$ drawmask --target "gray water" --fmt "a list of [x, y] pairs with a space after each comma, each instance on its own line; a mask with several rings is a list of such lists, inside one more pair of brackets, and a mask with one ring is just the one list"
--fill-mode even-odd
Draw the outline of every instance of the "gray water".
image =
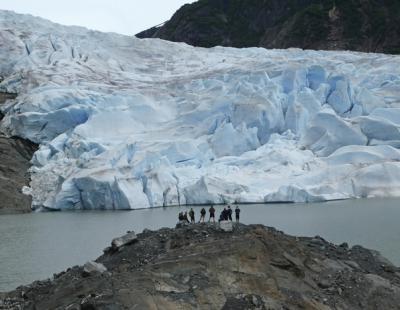
[[[18, 215], [0, 215], [0, 291], [10, 290], [20, 285], [47, 278], [67, 268], [96, 258], [102, 254], [102, 249], [109, 245], [112, 238], [123, 234], [130, 229], [140, 233], [144, 228], [155, 229], [163, 227], [174, 227], [177, 221], [177, 213], [187, 208], [172, 207], [166, 208], [113, 212], [72, 212], [38, 213]], [[341, 201], [311, 204], [242, 205], [241, 222], [248, 224], [255, 223], [271, 226], [293, 235], [312, 236], [319, 235], [332, 242], [337, 243], [347, 242], [351, 245], [360, 244], [366, 247], [378, 250], [397, 265], [400, 265], [400, 199], [384, 199], [380, 200], [361, 200]], [[202, 207], [194, 207], [197, 217]], [[217, 215], [223, 207], [217, 206]]]

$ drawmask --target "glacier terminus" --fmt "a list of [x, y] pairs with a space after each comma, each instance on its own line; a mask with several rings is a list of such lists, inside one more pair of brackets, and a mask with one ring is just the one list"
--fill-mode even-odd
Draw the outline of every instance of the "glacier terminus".
[[208, 49], [154, 39], [144, 39], [55, 24], [40, 18], [0, 10], [0, 91], [18, 94], [17, 99], [9, 100], [0, 109], [5, 116], [0, 129], [4, 134], [29, 139], [41, 146], [32, 159], [30, 187], [24, 187], [23, 192], [32, 196], [32, 208], [69, 209], [132, 209], [174, 205], [219, 203], [310, 202], [341, 199], [400, 196], [400, 56], [346, 52], [291, 49], [285, 50], [269, 50], [261, 48], [236, 49], [219, 47]]

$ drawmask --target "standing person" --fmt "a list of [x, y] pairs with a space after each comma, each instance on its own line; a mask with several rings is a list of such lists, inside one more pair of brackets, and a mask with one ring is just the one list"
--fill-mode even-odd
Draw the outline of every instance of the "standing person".
[[185, 222], [190, 223], [188, 217], [187, 211], [186, 211], [183, 216]]
[[191, 223], [195, 223], [195, 213], [193, 209], [191, 208], [189, 212], [190, 219]]
[[241, 209], [240, 211], [238, 204], [235, 209], [235, 214], [236, 222], [239, 222], [240, 218], [240, 213]]
[[200, 221], [198, 222], [203, 222], [204, 224], [205, 220], [206, 211], [204, 207], [202, 208], [200, 213], [201, 213]]
[[215, 223], [215, 208], [213, 206], [212, 204], [209, 210], [210, 215], [209, 222], [210, 222], [212, 218], [214, 223]]
[[232, 210], [229, 204], [228, 207], [227, 213], [229, 221], [232, 221]]

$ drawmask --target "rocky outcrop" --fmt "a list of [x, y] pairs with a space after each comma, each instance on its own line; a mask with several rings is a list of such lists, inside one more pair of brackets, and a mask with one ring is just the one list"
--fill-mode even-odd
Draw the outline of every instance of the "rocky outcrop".
[[121, 237], [113, 239], [111, 243], [111, 247], [110, 250], [113, 251], [117, 251], [121, 248], [125, 246], [135, 242], [137, 239], [135, 232], [128, 232], [127, 234]]
[[29, 196], [22, 194], [22, 188], [29, 184], [29, 175], [28, 170], [30, 166], [30, 160], [37, 147], [37, 146], [29, 141], [19, 138], [9, 138], [0, 136], [0, 195], [1, 199], [0, 208], [0, 214], [9, 213], [29, 212], [31, 209], [31, 199]]
[[[15, 99], [17, 96], [17, 94], [13, 93], [6, 92], [2, 91], [0, 91], [0, 104], [4, 104], [7, 100], [11, 99]], [[0, 119], [1, 119], [3, 115], [2, 115], [0, 111]], [[1, 83], [1, 79], [0, 77], [0, 81]]]
[[106, 267], [102, 264], [91, 261], [88, 261], [83, 267], [83, 275], [85, 276], [89, 276], [98, 273], [103, 273], [107, 271]]
[[194, 3], [185, 5], [175, 13], [171, 19], [162, 26], [154, 27], [136, 35], [140, 38], [156, 38], [187, 43], [195, 46], [210, 47], [217, 45], [239, 47], [251, 47], [282, 48], [297, 47], [307, 49], [340, 50], [352, 50], [368, 52], [381, 52], [395, 54], [400, 53], [400, 5], [399, 1], [385, 0], [381, 1], [367, 0], [290, 0], [201, 0]]
[[[8, 138], [10, 137], [0, 136], [0, 195], [1, 199], [0, 206], [0, 214], [22, 212], [29, 212], [31, 209], [31, 201], [30, 197], [23, 194], [22, 191], [22, 187], [29, 184], [29, 175], [28, 171], [33, 153], [37, 150], [37, 145], [27, 140], [16, 137]], [[3, 104], [6, 100], [15, 98], [16, 94], [0, 92], [0, 104]], [[3, 115], [0, 112], [0, 121]]]
[[107, 250], [96, 262], [105, 266], [102, 271], [89, 273], [82, 267], [75, 267], [55, 276], [53, 280], [36, 282], [28, 286], [20, 287], [12, 292], [0, 295], [0, 309], [282, 309], [397, 309], [400, 302], [400, 270], [384, 259], [377, 253], [358, 246], [350, 248], [345, 244], [337, 246], [319, 238], [299, 238], [286, 235], [272, 228], [256, 225], [249, 226], [235, 225], [232, 232], [223, 231], [213, 224], [194, 224], [175, 229], [162, 229], [158, 231], [143, 231], [133, 243], [127, 244], [116, 251]]

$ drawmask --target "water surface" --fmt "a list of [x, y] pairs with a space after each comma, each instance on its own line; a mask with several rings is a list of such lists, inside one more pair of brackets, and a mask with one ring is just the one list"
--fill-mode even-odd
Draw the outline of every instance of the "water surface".
[[[0, 291], [10, 290], [22, 284], [27, 284], [35, 280], [49, 278], [55, 273], [77, 264], [82, 264], [102, 254], [102, 249], [109, 245], [112, 238], [123, 234], [130, 229], [140, 233], [144, 228], [155, 229], [163, 227], [175, 227], [178, 212], [188, 208], [170, 207], [165, 208], [112, 212], [97, 211], [85, 212], [72, 212], [38, 213], [0, 216]], [[347, 242], [351, 245], [358, 244], [378, 250], [396, 264], [400, 266], [400, 199], [376, 199], [371, 200], [351, 200], [312, 204], [290, 204], [242, 205], [241, 221], [246, 224], [257, 223], [275, 227], [293, 235], [312, 236], [319, 235], [332, 242], [337, 243]], [[194, 207], [198, 218], [201, 207]], [[223, 207], [217, 206], [217, 215]]]

